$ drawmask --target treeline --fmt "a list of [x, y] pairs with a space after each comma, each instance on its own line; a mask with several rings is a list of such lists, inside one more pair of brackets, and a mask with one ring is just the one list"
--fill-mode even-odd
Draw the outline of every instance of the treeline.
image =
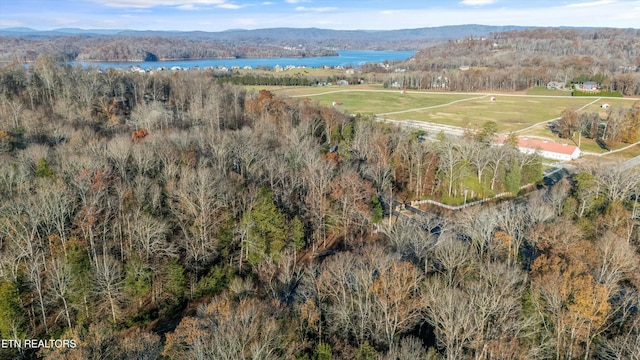
[[581, 136], [594, 140], [604, 148], [610, 148], [607, 144], [626, 143], [634, 143], [640, 141], [640, 102], [635, 102], [632, 107], [616, 106], [612, 106], [607, 109], [607, 114], [606, 118], [601, 118], [600, 114], [596, 112], [579, 112], [574, 109], [567, 109], [562, 112], [561, 116], [553, 126], [553, 130], [557, 132], [562, 138], [571, 138], [576, 142]]
[[252, 86], [256, 85], [273, 86], [308, 86], [317, 85], [321, 80], [313, 80], [308, 77], [283, 75], [279, 76], [264, 76], [248, 74], [241, 75], [237, 75], [233, 75], [225, 76], [221, 76], [219, 81], [237, 85]]
[[[509, 140], [502, 148], [488, 145], [497, 125], [489, 122], [462, 141], [439, 136], [432, 143], [423, 136], [319, 105], [307, 99], [280, 98], [267, 91], [249, 92], [202, 72], [141, 74], [93, 71], [40, 58], [32, 67], [15, 66], [0, 72], [0, 296], [0, 335], [3, 339], [46, 338], [76, 339], [77, 349], [1, 350], [0, 357], [96, 359], [111, 358], [232, 359], [329, 358], [448, 359], [634, 357], [640, 350], [638, 254], [639, 176], [630, 170], [587, 168], [551, 189], [544, 188], [518, 201], [467, 210], [455, 215], [387, 218], [394, 198], [458, 198], [507, 190], [541, 180], [540, 158], [520, 154]], [[130, 137], [138, 128], [147, 129], [147, 137]]]
[[505, 91], [523, 90], [535, 86], [545, 86], [552, 81], [569, 84], [573, 81], [597, 81], [604, 90], [617, 91], [625, 95], [640, 95], [640, 49], [637, 44], [640, 37], [640, 31], [633, 29], [595, 29], [591, 30], [538, 28], [538, 29], [495, 33], [485, 38], [473, 38], [442, 43], [420, 51], [412, 60], [401, 65], [407, 69], [405, 73], [389, 75], [388, 85], [396, 81], [403, 87], [426, 89], [447, 89], [453, 91], [480, 91], [484, 90]]
[[102, 36], [68, 36], [46, 37], [0, 37], [0, 61], [34, 62], [41, 55], [51, 56], [64, 61], [137, 61], [184, 60], [227, 58], [307, 57], [316, 56], [329, 56], [338, 55], [335, 51], [311, 46], [304, 49], [294, 49], [272, 44], [245, 45], [199, 37], [191, 38], [174, 36], [170, 37], [154, 36]]
[[240, 75], [236, 74], [224, 75], [220, 75], [216, 74], [219, 82], [247, 86], [261, 85], [268, 86], [322, 86], [335, 83], [340, 80], [344, 80], [351, 84], [358, 84], [361, 80], [360, 78], [352, 76], [351, 77], [341, 76], [309, 76], [297, 75], [293, 76], [280, 74], [274, 75], [264, 75], [244, 74]]

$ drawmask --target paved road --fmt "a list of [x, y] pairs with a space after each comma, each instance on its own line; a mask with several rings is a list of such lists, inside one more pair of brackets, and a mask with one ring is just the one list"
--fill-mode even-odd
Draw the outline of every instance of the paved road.
[[634, 167], [640, 165], [640, 156], [637, 156], [633, 158], [628, 160], [621, 164], [621, 168], [624, 170], [626, 170]]

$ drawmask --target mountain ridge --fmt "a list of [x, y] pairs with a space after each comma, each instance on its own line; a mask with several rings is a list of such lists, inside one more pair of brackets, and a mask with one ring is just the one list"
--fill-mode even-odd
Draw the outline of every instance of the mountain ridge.
[[[47, 54], [64, 61], [144, 61], [148, 59], [190, 59], [272, 57], [309, 57], [335, 55], [335, 50], [392, 50], [417, 51], [452, 40], [488, 38], [493, 34], [540, 29], [554, 31], [561, 28], [553, 27], [498, 26], [474, 24], [389, 30], [337, 30], [317, 28], [295, 28], [285, 27], [249, 30], [241, 29], [232, 29], [219, 32], [193, 31], [172, 31], [113, 29], [90, 29], [64, 28], [42, 31], [26, 28], [0, 28], [0, 61], [16, 61], [23, 62], [34, 61], [40, 54]], [[595, 28], [572, 28], [579, 30]]]
[[410, 28], [390, 30], [339, 30], [313, 27], [305, 28], [282, 27], [253, 29], [229, 29], [221, 31], [207, 31], [195, 30], [191, 31], [161, 30], [105, 29], [59, 28], [48, 30], [41, 30], [25, 27], [12, 27], [0, 28], [0, 36], [20, 36], [24, 35], [47, 36], [88, 35], [145, 36], [216, 36], [227, 37], [235, 35], [274, 36], [276, 32], [281, 36], [283, 31], [287, 37], [289, 33], [328, 35], [361, 35], [365, 36], [385, 34], [405, 34], [425, 36], [436, 38], [450, 38], [462, 35], [486, 34], [488, 33], [533, 28], [529, 26], [518, 26], [514, 25], [500, 26], [472, 24], [454, 25], [432, 27]]

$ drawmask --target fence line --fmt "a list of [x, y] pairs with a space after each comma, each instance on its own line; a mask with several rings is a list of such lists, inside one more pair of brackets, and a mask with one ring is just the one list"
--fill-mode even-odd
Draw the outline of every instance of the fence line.
[[[513, 196], [513, 192], [503, 192], [492, 197], [479, 200], [460, 205], [455, 206], [449, 205], [432, 200], [419, 200], [410, 202], [410, 206], [414, 207], [418, 205], [427, 204], [433, 205], [444, 208], [450, 210], [455, 210], [453, 211], [464, 209], [468, 207], [484, 203], [493, 200], [509, 196]], [[521, 190], [530, 187], [536, 184], [528, 184], [520, 187]]]

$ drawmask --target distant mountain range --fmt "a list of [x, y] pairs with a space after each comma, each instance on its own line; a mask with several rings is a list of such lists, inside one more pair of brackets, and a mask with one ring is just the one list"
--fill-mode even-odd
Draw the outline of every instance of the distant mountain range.
[[160, 31], [156, 30], [142, 31], [126, 29], [88, 29], [66, 28], [44, 31], [40, 31], [29, 28], [0, 28], [0, 61], [29, 62], [44, 54], [66, 61], [144, 61], [231, 58], [290, 57], [312, 57], [334, 55], [336, 50], [408, 50], [419, 51], [446, 44], [453, 40], [466, 40], [502, 36], [511, 32], [524, 33], [528, 31], [541, 32], [553, 38], [559, 30], [597, 32], [605, 29], [591, 28], [564, 28], [509, 26], [494, 26], [471, 24], [462, 25], [393, 30], [335, 30], [315, 28], [275, 28], [251, 30], [237, 29], [216, 32], [194, 31]]
[[52, 30], [41, 31], [29, 28], [6, 28], [0, 29], [0, 36], [16, 37], [34, 39], [49, 37], [81, 36], [85, 37], [108, 36], [144, 37], [211, 39], [224, 43], [229, 42], [240, 42], [246, 44], [259, 45], [263, 43], [294, 44], [299, 43], [304, 45], [312, 42], [317, 46], [325, 46], [343, 49], [371, 49], [375, 48], [416, 49], [437, 41], [467, 37], [482, 37], [494, 32], [500, 32], [526, 29], [531, 27], [511, 26], [492, 26], [471, 24], [463, 25], [394, 30], [336, 30], [313, 28], [275, 28], [251, 30], [238, 29], [216, 32], [194, 31], [161, 31], [153, 30], [145, 31], [121, 29], [89, 29], [63, 28]]

